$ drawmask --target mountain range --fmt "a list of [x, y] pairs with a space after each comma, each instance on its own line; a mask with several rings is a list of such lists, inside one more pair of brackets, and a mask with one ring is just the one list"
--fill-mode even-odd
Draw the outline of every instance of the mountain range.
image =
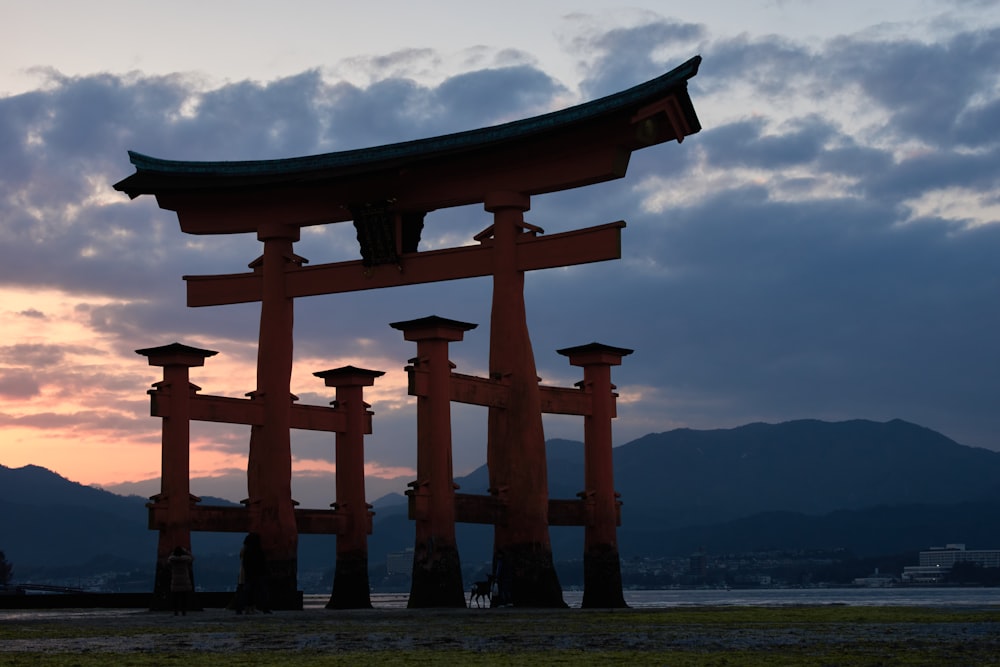
[[[731, 429], [707, 430], [680, 429], [645, 436], [614, 449], [615, 480], [623, 502], [619, 541], [622, 558], [687, 555], [699, 549], [725, 553], [780, 549], [848, 549], [860, 555], [912, 552], [942, 543], [963, 542], [974, 548], [1000, 548], [1000, 452], [963, 446], [932, 430], [900, 420], [886, 422], [801, 420], [777, 424], [757, 423]], [[13, 469], [0, 465], [0, 549], [21, 573], [89, 564], [147, 569], [155, 555], [156, 534], [146, 529], [145, 497], [119, 495], [75, 483], [36, 465]], [[391, 494], [374, 502], [376, 515], [368, 550], [373, 564], [413, 544], [413, 531], [403, 495]], [[574, 498], [583, 485], [583, 444], [572, 440], [547, 441], [550, 497]], [[193, 540], [203, 568], [216, 561], [221, 571], [231, 567], [241, 535], [197, 533]], [[458, 536], [463, 563], [488, 561], [491, 547], [490, 526], [459, 525]], [[300, 542], [300, 570], [332, 568], [334, 537], [303, 536]], [[557, 560], [579, 559], [582, 549], [582, 528], [552, 527], [553, 552]], [[455, 481], [465, 493], [485, 493], [488, 486], [486, 465]], [[204, 503], [218, 504], [230, 501], [205, 498]]]

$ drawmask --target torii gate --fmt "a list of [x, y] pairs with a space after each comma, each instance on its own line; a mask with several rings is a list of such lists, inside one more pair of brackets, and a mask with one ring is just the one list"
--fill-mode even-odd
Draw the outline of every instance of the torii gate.
[[[491, 377], [505, 378], [511, 393], [505, 409], [489, 408], [488, 455], [492, 486], [509, 489], [508, 523], [496, 528], [494, 550], [525, 583], [516, 605], [563, 606], [562, 595], [552, 562], [548, 528], [548, 499], [541, 397], [525, 314], [523, 291], [524, 272], [619, 258], [622, 221], [548, 236], [523, 219], [533, 196], [624, 177], [632, 151], [695, 134], [701, 129], [687, 90], [687, 81], [698, 73], [699, 56], [666, 74], [631, 89], [568, 109], [492, 127], [380, 147], [290, 159], [236, 162], [196, 162], [164, 160], [129, 152], [136, 173], [113, 186], [133, 198], [152, 193], [161, 208], [176, 211], [182, 232], [194, 234], [255, 233], [263, 245], [263, 256], [251, 264], [252, 273], [187, 277], [189, 307], [261, 301], [256, 400], [261, 401], [262, 422], [252, 427], [248, 472], [249, 500], [261, 507], [253, 519], [273, 571], [272, 591], [291, 598], [296, 586], [297, 528], [290, 488], [291, 470], [290, 437], [293, 306], [294, 298], [482, 276], [493, 276], [489, 369]], [[424, 252], [417, 250], [426, 213], [437, 209], [481, 202], [494, 219], [487, 229], [474, 237], [479, 245]], [[356, 226], [362, 259], [308, 267], [292, 250], [302, 227], [350, 220]]]

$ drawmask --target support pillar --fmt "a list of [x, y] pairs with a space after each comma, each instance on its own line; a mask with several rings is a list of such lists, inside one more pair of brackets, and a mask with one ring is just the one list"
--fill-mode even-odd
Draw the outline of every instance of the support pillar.
[[152, 497], [150, 506], [163, 506], [166, 522], [159, 528], [152, 609], [170, 609], [170, 570], [168, 559], [172, 551], [179, 546], [191, 551], [191, 507], [201, 499], [190, 494], [190, 398], [199, 388], [189, 382], [189, 368], [204, 365], [204, 358], [214, 356], [217, 352], [174, 343], [164, 346], [135, 350], [139, 354], [147, 357], [149, 365], [163, 367], [163, 380], [154, 385], [155, 389], [149, 391], [152, 401], [162, 402], [167, 416], [162, 418], [161, 472], [161, 493]]
[[557, 351], [568, 358], [571, 365], [584, 367], [583, 389], [591, 396], [591, 410], [585, 417], [585, 490], [580, 494], [586, 504], [587, 522], [585, 528], [584, 567], [584, 589], [582, 608], [600, 608], [627, 607], [623, 596], [620, 563], [616, 532], [619, 502], [614, 487], [612, 440], [612, 420], [615, 415], [615, 401], [614, 386], [611, 382], [610, 367], [620, 365], [622, 357], [631, 354], [632, 350], [593, 343]]
[[366, 427], [370, 416], [369, 407], [363, 400], [363, 388], [374, 384], [375, 378], [382, 376], [384, 372], [346, 366], [313, 374], [325, 380], [326, 386], [336, 387], [335, 409], [345, 412], [345, 430], [336, 432], [336, 502], [332, 505], [335, 511], [343, 517], [342, 528], [336, 539], [336, 562], [332, 593], [326, 609], [348, 609], [371, 608], [368, 568], [368, 552], [367, 537], [371, 532], [372, 518], [371, 505], [367, 504], [365, 495], [364, 448], [364, 434], [369, 431]]
[[508, 522], [495, 527], [494, 552], [495, 567], [503, 597], [516, 606], [541, 607], [566, 607], [553, 562], [548, 525], [547, 464], [538, 378], [527, 324], [524, 297], [524, 271], [519, 269], [517, 242], [522, 235], [534, 233], [524, 220], [523, 212], [530, 208], [529, 196], [513, 192], [495, 192], [485, 197], [484, 208], [493, 214], [493, 295], [491, 315], [489, 369], [492, 378], [509, 380], [509, 398], [506, 408], [489, 408], [487, 464], [489, 468], [491, 492], [506, 502]]
[[288, 265], [302, 261], [292, 253], [292, 244], [299, 239], [299, 228], [278, 224], [260, 226], [257, 237], [264, 243], [263, 257], [253, 268], [262, 273], [262, 293], [257, 368], [257, 389], [253, 398], [263, 401], [264, 423], [251, 428], [248, 468], [248, 495], [252, 531], [259, 534], [268, 567], [270, 605], [276, 609], [301, 609], [303, 595], [297, 589], [297, 546], [298, 536], [291, 489], [291, 465], [290, 434], [292, 397], [290, 392], [293, 346], [293, 299], [286, 295], [285, 272]]
[[411, 368], [411, 379], [418, 374], [425, 375], [427, 384], [418, 391], [418, 427], [417, 478], [408, 494], [412, 496], [415, 508], [416, 530], [413, 567], [408, 607], [465, 607], [464, 587], [455, 533], [455, 488], [452, 464], [452, 452], [450, 379], [451, 365], [448, 356], [448, 343], [463, 340], [464, 333], [477, 325], [432, 316], [426, 318], [390, 324], [403, 332], [405, 340], [417, 342], [417, 355]]

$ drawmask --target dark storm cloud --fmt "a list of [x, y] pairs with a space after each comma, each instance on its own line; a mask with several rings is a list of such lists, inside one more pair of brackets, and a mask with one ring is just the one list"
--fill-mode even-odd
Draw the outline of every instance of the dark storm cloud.
[[247, 81], [235, 83], [201, 93], [190, 91], [161, 118], [155, 126], [141, 128], [129, 146], [140, 152], [173, 159], [222, 160], [281, 158], [283, 144], [314, 147], [320, 136], [317, 120], [311, 108], [318, 75], [308, 71], [290, 81], [286, 79], [265, 85]]
[[[543, 352], [558, 345], [583, 342], [574, 331], [587, 331], [595, 340], [637, 349], [614, 373], [619, 387], [660, 386], [670, 396], [711, 396], [717, 405], [709, 412], [686, 414], [704, 425], [808, 415], [839, 419], [851, 414], [881, 419], [899, 415], [920, 422], [936, 422], [956, 437], [987, 444], [996, 422], [991, 395], [998, 354], [991, 334], [1000, 328], [1000, 317], [991, 306], [998, 284], [993, 258], [1000, 241], [995, 225], [953, 235], [950, 226], [933, 222], [893, 228], [891, 210], [850, 201], [792, 205], [769, 202], [761, 191], [736, 190], [674, 215], [669, 225], [648, 216], [634, 216], [626, 230], [625, 253], [638, 261], [619, 271], [605, 266], [588, 270], [586, 301], [566, 306], [581, 286], [557, 280], [545, 280], [545, 293], [533, 291], [533, 313], [560, 308], [559, 326], [547, 326], [535, 338], [543, 376], [559, 370], [559, 362]], [[667, 268], [661, 277], [633, 269], [643, 258]], [[673, 418], [665, 404], [661, 418]]]
[[[23, 366], [40, 367], [52, 366], [62, 363], [68, 350], [61, 346], [46, 344], [17, 344], [13, 345], [0, 347], [0, 363]], [[76, 351], [72, 347], [70, 351]]]
[[135, 415], [110, 411], [85, 411], [68, 413], [43, 412], [20, 416], [0, 413], [0, 426], [26, 427], [57, 432], [63, 430], [84, 433], [88, 431], [100, 431], [110, 436], [117, 435], [133, 438], [135, 429]]
[[764, 135], [764, 119], [750, 119], [726, 125], [708, 132], [700, 143], [708, 152], [708, 158], [713, 164], [721, 167], [738, 166], [771, 169], [778, 169], [796, 164], [807, 163], [819, 158], [829, 140], [836, 135], [836, 130], [828, 121], [814, 116], [793, 120], [782, 128], [780, 134]]
[[581, 89], [587, 97], [598, 97], [616, 92], [665, 73], [664, 62], [674, 67], [691, 56], [691, 47], [706, 35], [705, 27], [701, 25], [669, 21], [656, 21], [635, 27], [613, 29], [609, 31], [583, 36], [574, 40], [573, 48], [585, 59], [586, 80], [581, 84]]
[[28, 399], [38, 395], [40, 392], [40, 387], [32, 372], [18, 369], [10, 369], [0, 368], [0, 395], [6, 398], [19, 399]]
[[995, 192], [1000, 174], [1000, 145], [994, 148], [972, 153], [943, 149], [931, 153], [923, 152], [913, 157], [901, 160], [890, 169], [871, 174], [864, 184], [873, 197], [898, 199], [918, 196], [929, 189], [962, 186], [987, 193]]
[[1000, 28], [962, 33], [944, 42], [931, 44], [915, 41], [878, 42], [843, 37], [830, 44], [829, 72], [845, 83], [854, 81], [861, 86], [868, 99], [892, 115], [886, 130], [903, 138], [915, 138], [933, 145], [946, 146], [959, 142], [963, 146], [976, 147], [984, 143], [997, 143], [996, 124], [991, 129], [985, 121], [996, 117], [996, 100], [981, 100], [995, 90], [1000, 63]]

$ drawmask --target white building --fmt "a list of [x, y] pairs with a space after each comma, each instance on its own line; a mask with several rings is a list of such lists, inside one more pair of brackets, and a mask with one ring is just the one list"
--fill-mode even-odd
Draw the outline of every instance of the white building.
[[1000, 568], [1000, 550], [967, 550], [965, 544], [948, 544], [943, 547], [932, 547], [926, 551], [921, 551], [919, 555], [919, 566], [905, 566], [902, 575], [902, 582], [907, 583], [939, 583], [946, 577], [956, 563], [965, 562], [971, 562], [985, 568]]

